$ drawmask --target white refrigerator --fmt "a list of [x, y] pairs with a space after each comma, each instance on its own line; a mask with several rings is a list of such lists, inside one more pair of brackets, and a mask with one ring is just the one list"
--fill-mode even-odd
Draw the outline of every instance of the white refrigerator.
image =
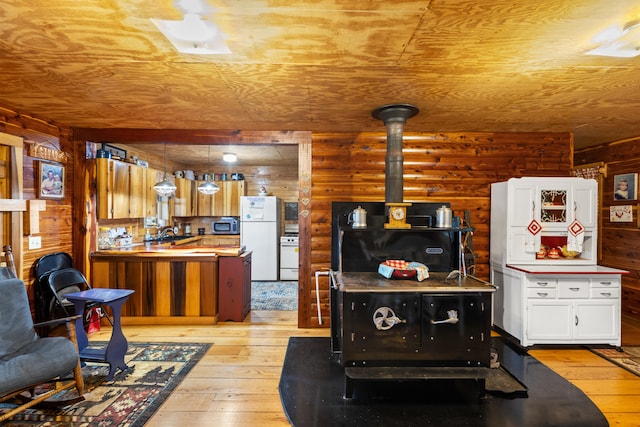
[[251, 270], [252, 280], [259, 281], [277, 281], [279, 266], [279, 248], [281, 213], [281, 204], [280, 199], [274, 196], [241, 196], [240, 235], [241, 245], [253, 253], [251, 259], [252, 265]]

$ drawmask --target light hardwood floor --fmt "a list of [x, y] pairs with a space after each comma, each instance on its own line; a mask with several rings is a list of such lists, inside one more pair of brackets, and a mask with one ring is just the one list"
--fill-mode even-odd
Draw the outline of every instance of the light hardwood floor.
[[[223, 322], [213, 326], [123, 326], [128, 341], [186, 342], [208, 342], [214, 345], [151, 419], [147, 426], [214, 426], [219, 427], [258, 426], [265, 427], [290, 425], [283, 412], [278, 391], [278, 384], [288, 340], [292, 336], [329, 336], [329, 329], [297, 329], [297, 313], [293, 311], [252, 311], [244, 322]], [[530, 354], [584, 391], [603, 412], [612, 426], [640, 426], [640, 378], [579, 347], [563, 348], [545, 348], [530, 350]], [[623, 344], [640, 344], [640, 326], [623, 323]], [[110, 329], [103, 327], [99, 333], [91, 335], [91, 340], [108, 339]]]

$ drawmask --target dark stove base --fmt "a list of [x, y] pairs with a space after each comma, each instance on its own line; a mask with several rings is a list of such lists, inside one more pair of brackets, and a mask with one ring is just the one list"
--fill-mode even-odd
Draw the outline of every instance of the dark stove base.
[[577, 388], [530, 356], [515, 351], [500, 338], [492, 338], [492, 344], [498, 351], [500, 363], [528, 387], [528, 398], [506, 398], [492, 393], [479, 400], [478, 382], [474, 380], [380, 381], [359, 381], [354, 384], [353, 399], [343, 399], [345, 383], [344, 370], [330, 355], [330, 338], [312, 338], [292, 337], [289, 342], [279, 386], [282, 403], [289, 421], [296, 427], [376, 426], [387, 427], [432, 426], [436, 427], [481, 426], [489, 427], [506, 425], [539, 427], [544, 425], [592, 427], [608, 426], [606, 419], [596, 406]]

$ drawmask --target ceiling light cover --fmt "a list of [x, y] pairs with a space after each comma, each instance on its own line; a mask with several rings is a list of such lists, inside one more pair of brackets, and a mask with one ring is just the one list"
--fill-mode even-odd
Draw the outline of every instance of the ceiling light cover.
[[[211, 174], [205, 174], [205, 182], [200, 184], [197, 189], [201, 193], [206, 195], [210, 195], [215, 193], [219, 191], [220, 187], [211, 181]], [[211, 153], [211, 147], [209, 144], [208, 149], [208, 164], [210, 167]]]
[[231, 163], [237, 161], [237, 156], [235, 153], [225, 152], [227, 153], [223, 153], [223, 161]]
[[220, 190], [219, 186], [212, 182], [208, 180], [199, 185], [197, 188], [198, 192], [199, 192], [206, 195], [210, 195], [215, 193], [219, 191]]
[[164, 179], [160, 182], [156, 183], [153, 187], [159, 196], [168, 196], [172, 195], [177, 188], [173, 183], [168, 180], [165, 173]]
[[230, 54], [231, 52], [224, 40], [226, 37], [219, 29], [215, 23], [205, 19], [198, 15], [193, 13], [186, 13], [181, 21], [150, 19], [179, 52], [190, 54]]
[[585, 53], [589, 55], [616, 57], [634, 57], [640, 55], [640, 20], [634, 20], [621, 27], [617, 26], [610, 27], [597, 34], [593, 39], [594, 42], [599, 44], [599, 46]]
[[175, 184], [168, 180], [167, 176], [166, 167], [166, 158], [167, 160], [166, 152], [166, 144], [164, 144], [164, 173], [163, 180], [155, 184], [153, 188], [157, 193], [158, 195], [163, 197], [170, 196], [174, 193], [177, 188]]

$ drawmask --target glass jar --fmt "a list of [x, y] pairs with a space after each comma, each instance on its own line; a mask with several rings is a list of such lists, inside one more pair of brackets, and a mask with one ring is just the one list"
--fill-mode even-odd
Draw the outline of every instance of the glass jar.
[[98, 235], [98, 249], [100, 250], [109, 249], [113, 247], [114, 242], [110, 232], [112, 230], [108, 227], [100, 227]]

